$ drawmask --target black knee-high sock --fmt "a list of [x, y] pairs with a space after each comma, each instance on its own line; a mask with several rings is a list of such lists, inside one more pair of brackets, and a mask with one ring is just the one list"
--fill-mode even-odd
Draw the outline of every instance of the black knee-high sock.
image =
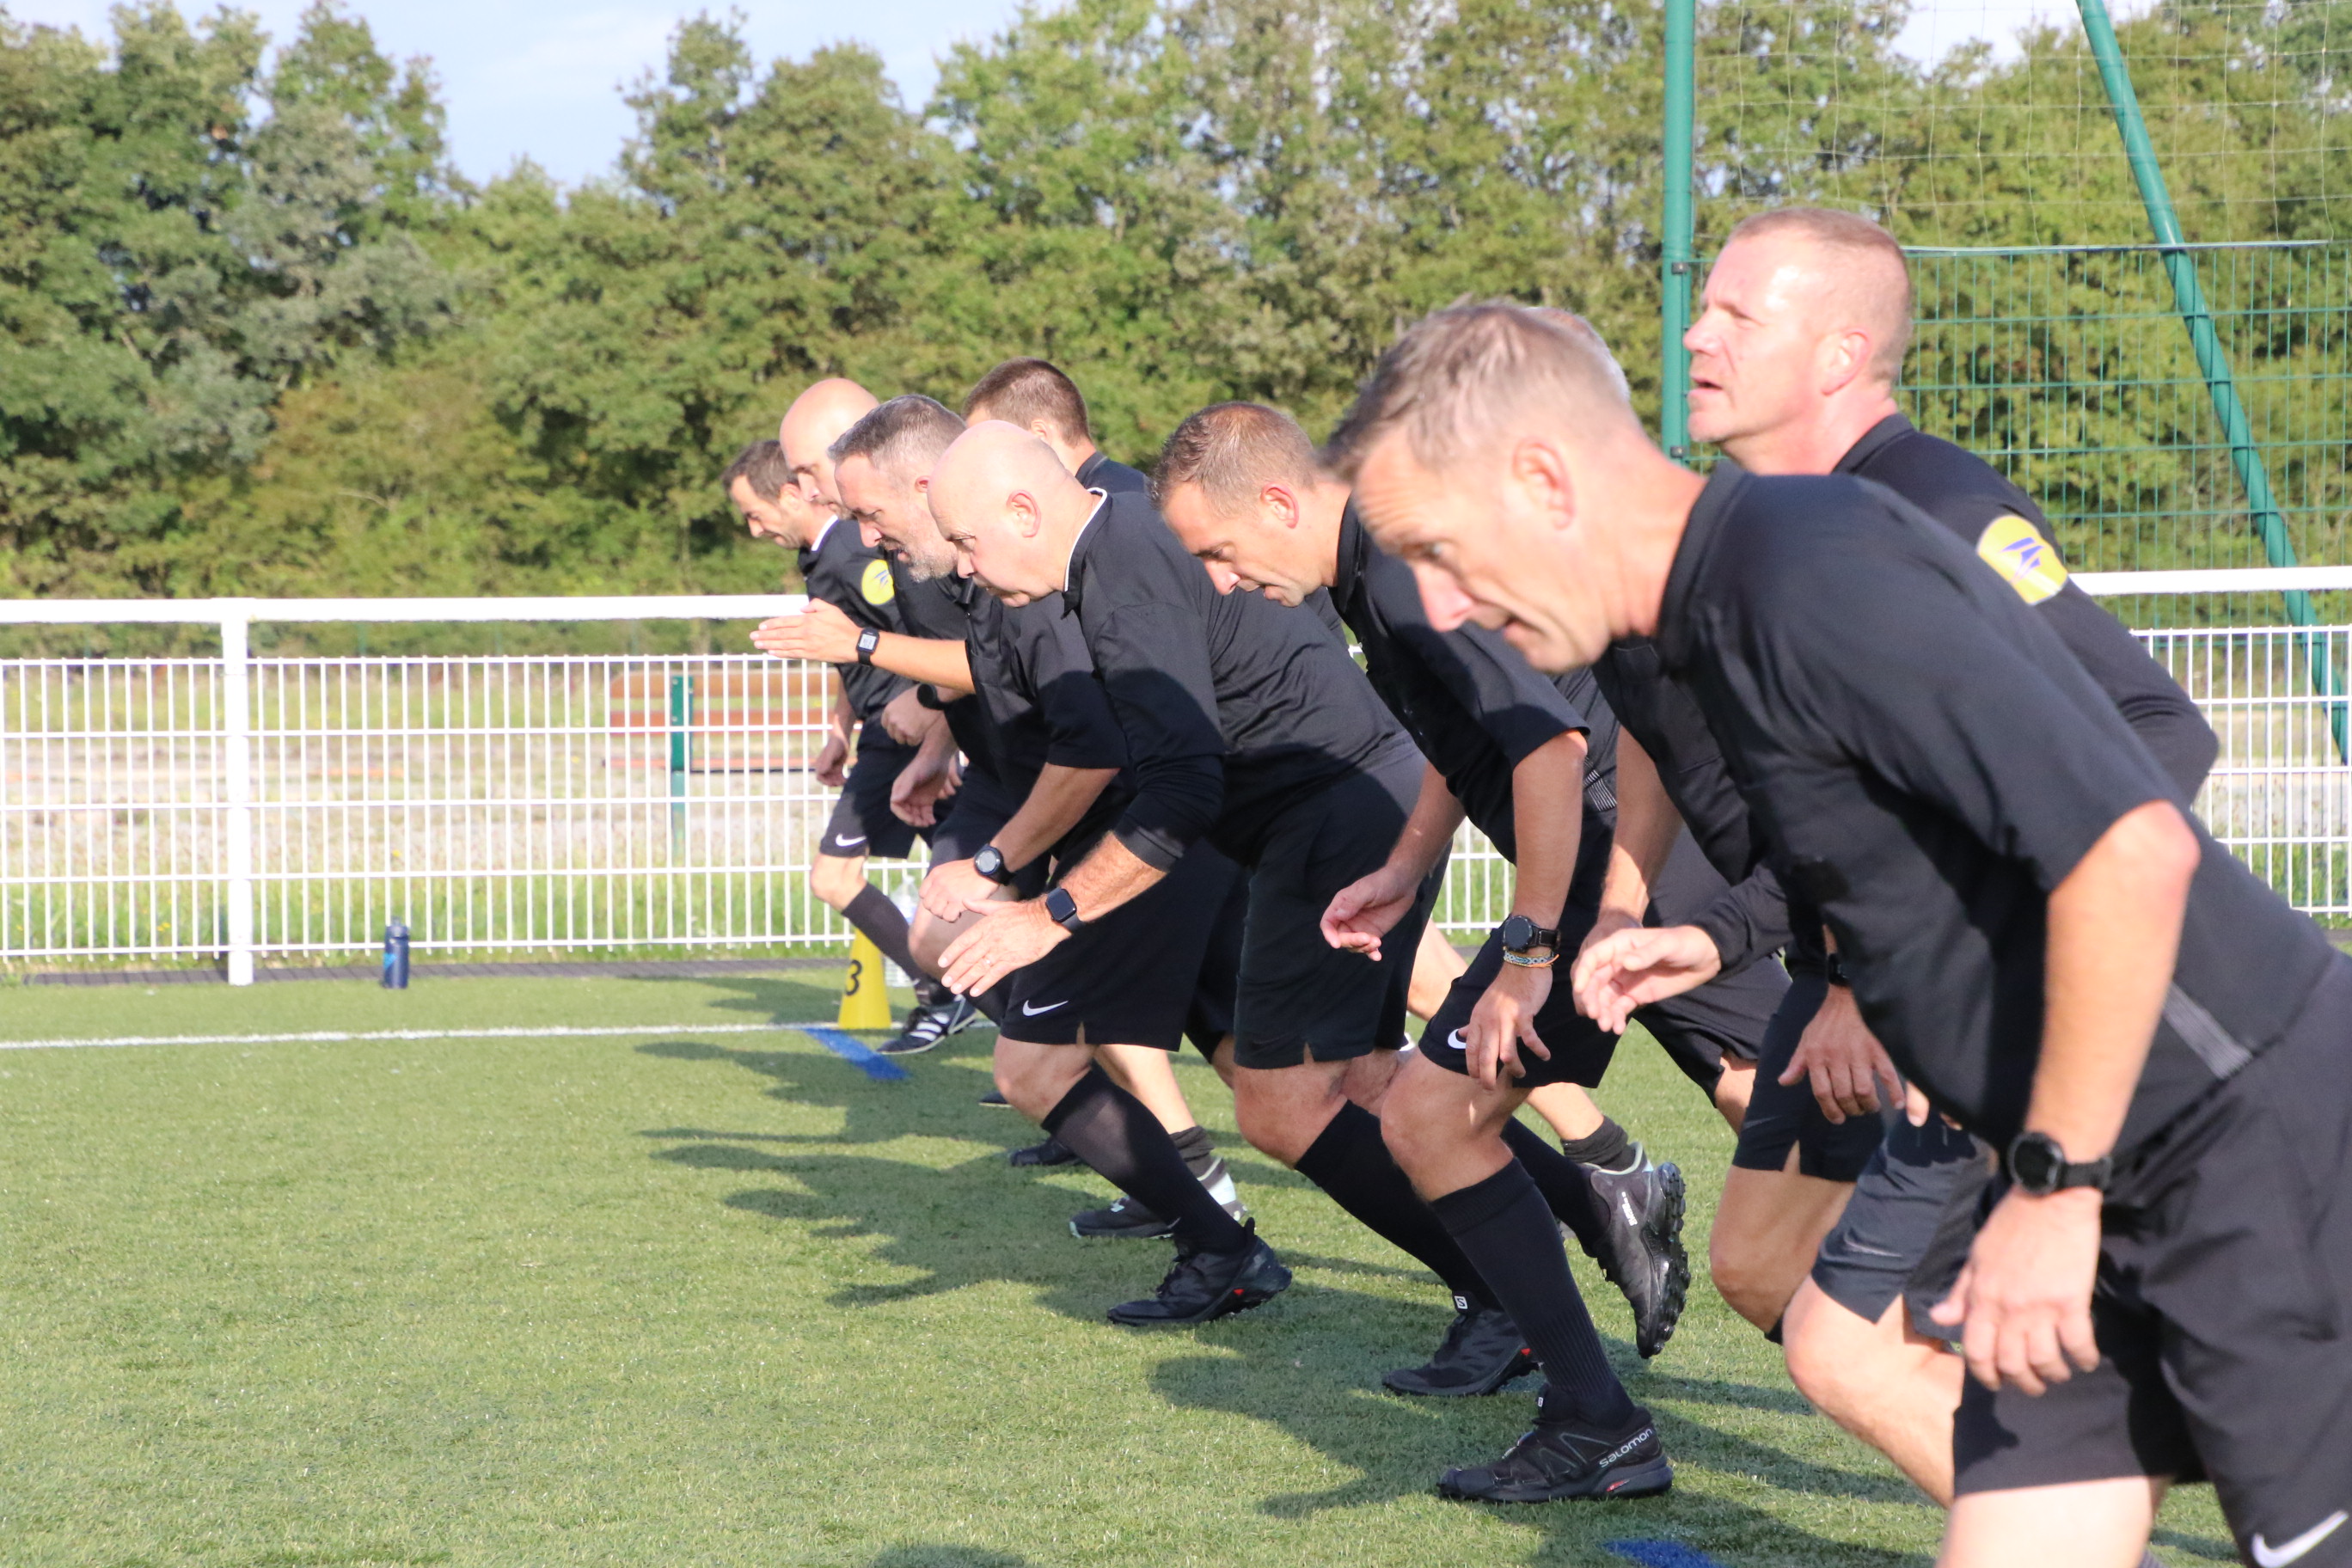
[[1612, 1429], [1632, 1416], [1633, 1405], [1607, 1361], [1600, 1338], [1579, 1294], [1544, 1198], [1524, 1168], [1514, 1162], [1489, 1178], [1435, 1199], [1431, 1205], [1466, 1256], [1472, 1259], [1542, 1363], [1551, 1385], [1545, 1397], [1543, 1416]]
[[1386, 1147], [1378, 1118], [1351, 1102], [1347, 1103], [1295, 1165], [1346, 1211], [1433, 1271], [1455, 1297], [1492, 1308], [1497, 1301], [1476, 1268], [1414, 1189]]
[[1588, 1256], [1596, 1256], [1606, 1233], [1606, 1217], [1585, 1167], [1554, 1148], [1541, 1134], [1514, 1118], [1505, 1123], [1502, 1139], [1535, 1183], [1555, 1218], [1568, 1226]]
[[1560, 1152], [1569, 1159], [1606, 1172], [1618, 1173], [1631, 1168], [1634, 1146], [1626, 1131], [1612, 1120], [1604, 1116], [1600, 1127], [1585, 1138], [1570, 1141], [1563, 1139]]
[[1045, 1117], [1042, 1127], [1103, 1176], [1160, 1216], [1173, 1221], [1180, 1247], [1217, 1252], [1234, 1252], [1247, 1244], [1247, 1234], [1192, 1173], [1166, 1129], [1143, 1104], [1094, 1065]]
[[928, 977], [911, 955], [908, 921], [888, 898], [870, 883], [862, 889], [841, 911], [854, 928], [870, 939], [886, 957], [916, 980], [919, 991]]

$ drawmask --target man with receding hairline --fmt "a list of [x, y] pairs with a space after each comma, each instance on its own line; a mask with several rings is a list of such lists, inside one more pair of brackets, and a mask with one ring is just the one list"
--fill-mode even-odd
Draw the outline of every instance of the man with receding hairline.
[[[1421, 762], [1325, 623], [1249, 596], [1220, 595], [1144, 497], [1087, 489], [1040, 438], [1006, 423], [982, 423], [951, 447], [932, 477], [931, 506], [963, 569], [1009, 605], [1062, 594], [1127, 737], [1136, 793], [1118, 826], [1042, 900], [1009, 903], [950, 948], [944, 960], [950, 984], [969, 991], [1031, 962], [1166, 877], [1204, 839], [1245, 868], [1248, 902], [1235, 1015], [1234, 1095], [1242, 1132], [1257, 1148], [1303, 1173], [1358, 1219], [1423, 1263], [1459, 1294], [1479, 1289], [1476, 1271], [1390, 1157], [1372, 1110], [1394, 1068], [1412, 954], [1435, 885], [1421, 889], [1382, 955], [1336, 951], [1319, 939], [1318, 920], [1333, 893], [1381, 863], [1401, 830], [1418, 784]], [[1162, 1289], [1166, 1321], [1199, 1321], [1258, 1265], [1250, 1255], [1185, 1254]]]
[[[1892, 236], [1864, 216], [1828, 209], [1792, 207], [1759, 214], [1735, 226], [1706, 283], [1700, 313], [1685, 338], [1693, 355], [1692, 431], [1756, 474], [1847, 472], [1885, 484], [1948, 528], [2000, 573], [2067, 647], [2173, 780], [2182, 802], [2194, 798], [2219, 743], [2190, 700], [2123, 626], [2068, 579], [2038, 507], [1980, 458], [1915, 428], [1895, 405], [1895, 388], [1910, 328], [1911, 293], [1906, 261]], [[1925, 1116], [1894, 1120], [1788, 1305], [1783, 1342], [1793, 1378], [1822, 1409], [1888, 1454], [1938, 1503], [1952, 1500], [1951, 1418], [1961, 1394], [1962, 1368], [1930, 1316], [1964, 1262], [1979, 1198], [1990, 1173], [1986, 1152], [1966, 1134]], [[1789, 1070], [1803, 1073], [1792, 1090], [1767, 1073], [1762, 1125], [1807, 1090], [1802, 1079], [1869, 1082], [1874, 1048], [1844, 986], [1829, 986], [1822, 1014], [1838, 1026], [1810, 1031]], [[1864, 1114], [1876, 1108], [1866, 1092], [1851, 1108]]]
[[[814, 767], [818, 780], [842, 790], [818, 844], [810, 872], [810, 889], [914, 979], [918, 1001], [899, 1036], [883, 1047], [893, 1054], [925, 1050], [980, 1016], [970, 1001], [951, 995], [922, 972], [908, 946], [909, 921], [864, 874], [867, 857], [901, 858], [930, 829], [935, 800], [951, 786], [952, 739], [938, 711], [923, 707], [919, 687], [872, 664], [872, 641], [903, 630], [890, 564], [845, 522], [828, 447], [877, 403], [872, 395], [852, 381], [832, 378], [816, 382], [795, 398], [780, 424], [780, 444], [816, 527], [801, 543], [800, 563], [812, 602], [829, 605], [858, 628], [849, 657], [835, 664], [837, 691], [830, 735]], [[853, 728], [859, 731], [855, 761], [845, 767]]]
[[[2025, 1561], [2126, 1568], [2141, 1560], [2158, 1500], [2174, 1479], [2211, 1479], [2243, 1557], [2266, 1568], [2352, 1564], [2352, 1350], [2335, 1331], [2352, 1283], [2352, 963], [2186, 816], [2173, 782], [2011, 576], [1891, 490], [1845, 477], [1755, 476], [1727, 462], [1702, 479], [1659, 453], [1583, 346], [1522, 307], [1496, 303], [1437, 311], [1388, 353], [1327, 451], [1378, 538], [1421, 563], [1433, 622], [1494, 625], [1542, 668], [1591, 660], [1625, 637], [1647, 639], [1664, 682], [1692, 701], [1754, 812], [1767, 857], [1807, 921], [1824, 923], [1864, 1022], [1932, 1107], [2002, 1153], [2003, 1173], [1937, 1322], [1961, 1336], [1970, 1376], [1953, 1428], [1957, 1491], [1941, 1560], [1946, 1568], [2002, 1568]], [[1621, 1008], [1678, 988], [1690, 973], [1675, 953], [1648, 963], [1638, 934], [1591, 977], [1596, 1000]]]

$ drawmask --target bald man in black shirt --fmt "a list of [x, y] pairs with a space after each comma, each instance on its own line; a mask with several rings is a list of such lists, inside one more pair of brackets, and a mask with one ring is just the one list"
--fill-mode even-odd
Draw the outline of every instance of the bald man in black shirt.
[[[1755, 477], [1727, 464], [1703, 482], [1657, 452], [1586, 344], [1522, 307], [1486, 304], [1439, 311], [1389, 353], [1332, 445], [1376, 536], [1452, 582], [1430, 606], [1438, 624], [1476, 614], [1544, 668], [1586, 663], [1617, 637], [1651, 637], [1667, 677], [1692, 695], [1760, 822], [1781, 881], [1826, 922], [1865, 1024], [1934, 1108], [2004, 1154], [1999, 1191], [1937, 1322], [1961, 1336], [1970, 1373], [1953, 1435], [1958, 1491], [1941, 1561], [1949, 1568], [2050, 1562], [2127, 1567], [2141, 1556], [2161, 1493], [2173, 1479], [2210, 1479], [2246, 1561], [2329, 1568], [2352, 1562], [2345, 1456], [2352, 1451], [2352, 1352], [2337, 1331], [2352, 1274], [2352, 964], [2185, 815], [2176, 787], [2082, 664], [1993, 564], [1893, 493], [1846, 477]], [[1681, 980], [1673, 957], [1607, 977], [1625, 1003]]]

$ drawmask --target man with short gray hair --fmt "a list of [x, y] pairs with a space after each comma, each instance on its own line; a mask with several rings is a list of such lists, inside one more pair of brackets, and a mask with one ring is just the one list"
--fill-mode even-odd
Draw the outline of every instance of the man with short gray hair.
[[[1437, 311], [1387, 354], [1328, 450], [1378, 538], [1421, 565], [1433, 622], [1493, 625], [1541, 668], [1569, 668], [1637, 638], [1720, 750], [1805, 927], [1825, 925], [1865, 1024], [1931, 1105], [2004, 1154], [1999, 1190], [1936, 1322], [1961, 1335], [1970, 1376], [1954, 1427], [1957, 1492], [1941, 1561], [1949, 1568], [2051, 1562], [2126, 1568], [2141, 1558], [2162, 1491], [2175, 1477], [2207, 1476], [2248, 1562], [2331, 1568], [2352, 1562], [2343, 1457], [2352, 1451], [2352, 1349], [2298, 1325], [2335, 1322], [2352, 1293], [2352, 963], [2186, 816], [2174, 784], [2010, 576], [1906, 500], [1849, 477], [1757, 476], [1728, 463], [1701, 479], [1659, 453], [1585, 348], [1522, 306], [1489, 304]], [[1578, 985], [1606, 1023], [1713, 970], [1661, 932], [1627, 932]]]

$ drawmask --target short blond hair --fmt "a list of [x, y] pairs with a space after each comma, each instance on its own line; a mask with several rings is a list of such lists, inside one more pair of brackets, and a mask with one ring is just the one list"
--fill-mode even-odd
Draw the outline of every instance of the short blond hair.
[[1506, 300], [1452, 305], [1423, 318], [1386, 352], [1323, 450], [1323, 463], [1334, 475], [1349, 481], [1372, 448], [1391, 434], [1403, 435], [1416, 461], [1433, 471], [1446, 468], [1481, 440], [1518, 426], [1533, 407], [1541, 406], [1548, 419], [1587, 437], [1621, 426], [1639, 437], [1640, 429], [1626, 397], [1623, 374], [1597, 333], [1578, 317]]
[[1752, 215], [1736, 225], [1726, 238], [1725, 249], [1745, 238], [1763, 239], [1788, 233], [1860, 265], [1838, 269], [1832, 282], [1832, 295], [1873, 338], [1870, 371], [1891, 386], [1898, 380], [1913, 331], [1915, 299], [1905, 251], [1888, 230], [1866, 216], [1837, 209], [1801, 206], [1779, 208]]

